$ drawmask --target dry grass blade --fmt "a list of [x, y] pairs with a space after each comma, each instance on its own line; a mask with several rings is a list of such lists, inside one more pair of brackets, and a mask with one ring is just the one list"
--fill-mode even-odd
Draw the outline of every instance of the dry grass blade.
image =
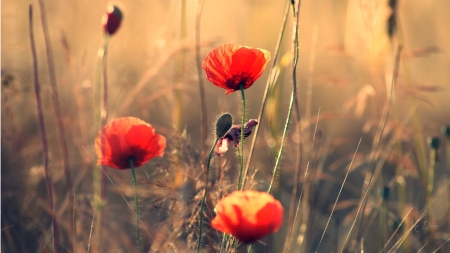
[[417, 224], [426, 216], [427, 212], [427, 210], [426, 209], [418, 219], [399, 240], [394, 245], [388, 252], [388, 253], [395, 252], [398, 250], [403, 242], [409, 235], [414, 228], [416, 228]]
[[[45, 43], [47, 59], [48, 68], [52, 93], [52, 98], [53, 106], [59, 138], [61, 151], [63, 160], [63, 165], [67, 190], [68, 190], [69, 202], [69, 208], [70, 212], [73, 212], [74, 208], [73, 187], [70, 172], [68, 151], [65, 136], [65, 132], [61, 114], [60, 109], [59, 99], [57, 86], [56, 75], [53, 59], [53, 55], [47, 20], [46, 9], [45, 11], [44, 0], [39, 0], [39, 3], [41, 15], [41, 20]], [[71, 238], [73, 246], [73, 250], [75, 250], [75, 217], [70, 214]]]
[[275, 54], [272, 63], [272, 67], [270, 68], [269, 77], [266, 84], [263, 96], [262, 101], [257, 120], [259, 123], [255, 128], [246, 165], [244, 171], [244, 175], [242, 184], [242, 188], [245, 189], [245, 185], [252, 157], [256, 143], [256, 139], [258, 135], [261, 124], [262, 117], [266, 104], [267, 98], [269, 93], [269, 89], [271, 86], [271, 81], [270, 76], [276, 76], [272, 73], [275, 68], [279, 54], [280, 48], [286, 25], [289, 12], [290, 5], [286, 4], [285, 10], [283, 18], [281, 30], [280, 31], [275, 49]]
[[[390, 91], [387, 103], [384, 108], [378, 130], [374, 138], [374, 142], [371, 149], [372, 156], [370, 161], [371, 169], [370, 175], [363, 198], [361, 200], [355, 219], [342, 247], [341, 252], [344, 248], [346, 243], [350, 236], [354, 225], [358, 218], [359, 213], [362, 209], [363, 213], [358, 228], [357, 235], [353, 242], [353, 245], [356, 245], [357, 240], [360, 238], [360, 234], [362, 223], [364, 216], [364, 212], [367, 201], [367, 196], [371, 188], [375, 170], [376, 166], [375, 162], [376, 158], [376, 151], [378, 150], [381, 139], [388, 120], [391, 107], [393, 102], [393, 98], [399, 71], [400, 58], [403, 46], [399, 45], [396, 52], [395, 63]], [[356, 249], [356, 247], [353, 248]]]
[[432, 252], [434, 253], [439, 252], [440, 249], [448, 242], [450, 242], [450, 238], [448, 238], [445, 242], [440, 245], [435, 251]]
[[38, 62], [34, 35], [33, 22], [33, 11], [31, 3], [29, 6], [29, 36], [30, 40], [31, 50], [33, 61], [34, 84], [37, 107], [38, 119], [39, 126], [43, 152], [44, 154], [44, 170], [48, 194], [48, 198], [50, 209], [51, 209], [50, 214], [52, 223], [53, 243], [53, 248], [56, 253], [60, 252], [59, 231], [59, 227], [58, 227], [55, 209], [53, 197], [53, 187], [52, 182], [50, 177], [49, 166], [48, 146], [45, 125], [43, 115], [41, 98], [40, 91], [40, 87], [38, 73]]
[[326, 234], [327, 228], [328, 226], [335, 209], [336, 206], [346, 181], [351, 168], [356, 155], [362, 140], [362, 137], [361, 137], [358, 143], [357, 147], [355, 151], [352, 159], [350, 163], [345, 176], [342, 183], [334, 204], [331, 212], [329, 217], [327, 221], [323, 232], [321, 237], [319, 241], [318, 248], [317, 246], [316, 253], [317, 253], [321, 244], [325, 234]]
[[[300, 181], [300, 172], [301, 172], [298, 166], [295, 173], [294, 180], [295, 180], [290, 202], [289, 219], [288, 224], [292, 224], [291, 230], [288, 230], [284, 247], [283, 252], [288, 252], [292, 241], [292, 234], [294, 230], [295, 226], [296, 219], [298, 215], [299, 210], [298, 206], [295, 213], [293, 212], [295, 207], [297, 195], [297, 188]], [[316, 119], [316, 123], [314, 132], [312, 142], [315, 143], [317, 131], [318, 124], [320, 116], [320, 112], [321, 108], [319, 108]], [[305, 187], [305, 184], [302, 187], [300, 195], [298, 201], [298, 205], [300, 205], [302, 199], [303, 191]], [[308, 161], [307, 167], [305, 173], [305, 182], [307, 181], [308, 172], [310, 161]], [[315, 182], [315, 173], [317, 168], [313, 166], [313, 175], [312, 177]], [[312, 183], [314, 184], [309, 185], [310, 188], [314, 188], [316, 184]]]
[[199, 88], [201, 107], [201, 154], [202, 166], [205, 167], [206, 156], [205, 155], [206, 150], [207, 128], [207, 110], [206, 105], [205, 90], [203, 81], [202, 76], [202, 68], [200, 50], [201, 49], [200, 44], [200, 25], [202, 10], [203, 10], [204, 0], [199, 0], [198, 3], [196, 18], [196, 28], [195, 51], [196, 59], [198, 78]]
[[384, 250], [387, 246], [389, 243], [397, 233], [398, 231], [401, 227], [404, 222], [410, 213], [412, 212], [413, 208], [411, 208], [406, 214], [395, 230], [391, 237], [388, 239], [384, 246], [380, 251], [380, 252], [384, 252]]
[[[171, 50], [165, 54], [163, 56], [154, 66], [148, 69], [138, 82], [133, 88], [126, 96], [123, 100], [121, 106], [118, 110], [117, 115], [121, 115], [125, 112], [135, 99], [136, 97], [150, 80], [156, 76], [161, 68], [174, 56], [178, 53], [184, 50], [191, 50], [193, 46], [186, 40], [184, 40], [179, 43]], [[205, 41], [200, 45], [202, 46], [211, 44], [214, 41]]]
[[92, 218], [92, 222], [91, 223], [89, 236], [87, 249], [87, 253], [89, 253], [91, 242], [92, 234], [94, 225], [95, 217], [95, 208], [94, 211]]

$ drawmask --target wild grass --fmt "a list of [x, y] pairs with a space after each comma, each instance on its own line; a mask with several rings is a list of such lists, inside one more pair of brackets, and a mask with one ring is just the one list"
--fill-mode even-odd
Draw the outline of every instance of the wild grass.
[[[107, 58], [101, 57], [97, 66], [97, 49], [102, 43], [101, 16], [106, 9], [106, 2], [86, 3], [82, 2], [60, 3], [41, 0], [32, 2], [33, 16], [26, 1], [5, 1], [2, 10], [2, 144], [1, 148], [2, 202], [2, 252], [139, 252], [137, 228], [144, 252], [450, 252], [450, 151], [448, 70], [450, 37], [446, 31], [449, 18], [443, 10], [450, 8], [447, 2], [420, 3], [414, 6], [404, 1], [232, 1], [154, 1], [140, 5], [129, 2], [120, 3], [124, 15], [123, 24], [108, 44]], [[97, 202], [100, 192], [93, 170], [97, 168], [94, 144], [100, 125], [122, 116], [134, 116], [145, 120], [167, 139], [165, 154], [136, 169], [136, 186], [129, 172], [103, 167], [105, 175], [102, 203]], [[218, 201], [238, 188], [268, 191], [284, 205], [284, 224], [279, 231], [248, 246], [210, 227]], [[201, 66], [203, 58], [215, 47], [228, 43], [267, 49], [272, 56], [264, 75], [250, 88], [245, 90], [245, 108], [243, 116], [239, 90], [229, 95], [207, 81]], [[223, 156], [207, 156], [217, 140], [214, 131], [214, 119], [224, 112], [232, 113], [235, 124], [245, 123], [244, 119], [257, 119], [259, 123], [240, 147], [240, 158], [231, 151]], [[102, 98], [93, 90], [102, 79], [107, 90]], [[440, 140], [440, 145], [425, 140], [429, 137]], [[136, 192], [139, 199], [138, 216], [134, 198]]]

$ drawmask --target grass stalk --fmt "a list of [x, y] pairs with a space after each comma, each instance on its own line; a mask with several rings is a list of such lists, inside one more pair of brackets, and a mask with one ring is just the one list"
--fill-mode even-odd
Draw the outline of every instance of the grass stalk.
[[[281, 158], [285, 140], [291, 118], [293, 107], [295, 102], [296, 107], [298, 123], [297, 127], [297, 131], [299, 138], [299, 153], [301, 153], [301, 136], [300, 115], [297, 97], [297, 89], [296, 72], [298, 61], [299, 54], [298, 39], [298, 26], [299, 14], [298, 16], [301, 1], [299, 0], [297, 3], [297, 8], [295, 8], [295, 1], [291, 1], [293, 11], [294, 19], [294, 27], [293, 38], [294, 36], [293, 45], [293, 54], [294, 56], [292, 64], [292, 68], [293, 88], [291, 95], [286, 123], [284, 127], [283, 134], [278, 155], [275, 164], [272, 177], [271, 182], [269, 186], [268, 193], [272, 191], [274, 181], [277, 176], [278, 172], [279, 165], [281, 161]], [[301, 158], [297, 165], [299, 167], [301, 163]]]
[[[72, 213], [74, 210], [74, 205], [73, 186], [71, 177], [70, 172], [68, 151], [65, 136], [65, 132], [61, 114], [60, 109], [59, 98], [58, 94], [56, 76], [55, 69], [53, 59], [53, 53], [50, 38], [48, 27], [47, 18], [46, 12], [44, 4], [44, 0], [39, 0], [39, 3], [41, 15], [41, 20], [44, 37], [45, 44], [46, 48], [47, 62], [52, 93], [52, 99], [57, 128], [60, 144], [62, 154], [64, 171], [65, 179], [69, 197], [69, 213]], [[73, 247], [73, 251], [75, 251], [75, 219], [74, 215], [70, 215], [70, 219], [71, 237]]]
[[[174, 93], [174, 103], [172, 113], [172, 121], [175, 128], [178, 133], [182, 133], [182, 126], [183, 104], [183, 84], [185, 77], [185, 61], [186, 55], [185, 51], [181, 51], [178, 57], [177, 56], [176, 83]], [[176, 162], [176, 166], [173, 184], [173, 187], [177, 189], [181, 187], [184, 181], [184, 172], [180, 165], [181, 159], [178, 153], [175, 156]], [[186, 0], [181, 0], [181, 6], [180, 35], [180, 41], [183, 41], [186, 37]]]
[[135, 191], [135, 198], [136, 216], [136, 233], [138, 241], [139, 248], [141, 253], [143, 252], [142, 247], [140, 234], [139, 225], [139, 206], [137, 188], [137, 182], [135, 172], [134, 163], [133, 159], [130, 159], [129, 162], [132, 172], [133, 179]]
[[387, 202], [383, 200], [381, 205], [380, 220], [380, 251], [382, 249], [385, 242], [385, 235], [386, 237], [385, 228], [387, 212]]
[[266, 84], [258, 116], [258, 120], [259, 124], [256, 125], [255, 128], [250, 148], [246, 165], [242, 184], [242, 188], [245, 188], [246, 179], [248, 174], [250, 165], [254, 150], [257, 138], [261, 124], [262, 116], [264, 112], [268, 96], [270, 85], [271, 87], [271, 76], [273, 75], [274, 69], [276, 65], [280, 50], [280, 48], [289, 14], [289, 9], [290, 5], [286, 3], [286, 5], [283, 17], [282, 25], [275, 48], [275, 52], [271, 68], [269, 72], [269, 77]]
[[[200, 31], [201, 18], [204, 2], [204, 0], [199, 0], [198, 3], [195, 25], [196, 36], [195, 39], [195, 51], [197, 68], [198, 76], [199, 89], [201, 108], [201, 138], [200, 136], [201, 141], [200, 145], [201, 149], [201, 159], [202, 163], [206, 160], [205, 157], [206, 148], [207, 130], [207, 110], [206, 105], [205, 90], [203, 81], [202, 76], [202, 68], [200, 40], [200, 35], [201, 29]], [[203, 168], [206, 165], [202, 164]]]
[[427, 202], [427, 207], [430, 211], [432, 207], [432, 205], [431, 207], [432, 201], [432, 196], [434, 185], [434, 173], [436, 165], [437, 155], [437, 150], [433, 148], [431, 148], [430, 151], [430, 163], [429, 161], [427, 180], [428, 180], [427, 185], [427, 198], [426, 196]]
[[[111, 36], [106, 33], [102, 45], [98, 51], [98, 56], [94, 93], [95, 118], [94, 119], [96, 132], [106, 125], [107, 115], [107, 83], [106, 60], [107, 49]], [[106, 191], [106, 176], [103, 165], [95, 166], [93, 173], [94, 173], [94, 209], [96, 209], [98, 216], [95, 222], [94, 245], [94, 251], [99, 252], [103, 234], [101, 233], [103, 222], [103, 208], [105, 203]], [[103, 77], [103, 102], [101, 98], [102, 82]], [[102, 145], [102, 151], [104, 154], [104, 145]], [[104, 142], [104, 138], [102, 138], [102, 142]]]
[[33, 11], [31, 3], [29, 6], [29, 34], [33, 63], [34, 81], [34, 85], [37, 107], [38, 121], [40, 132], [41, 139], [42, 143], [42, 147], [44, 159], [44, 171], [48, 195], [48, 199], [50, 208], [51, 215], [53, 244], [53, 249], [55, 253], [60, 253], [59, 238], [59, 227], [57, 221], [55, 208], [53, 198], [53, 188], [50, 175], [49, 168], [48, 146], [46, 133], [41, 100], [39, 79], [38, 74], [38, 63], [35, 42], [33, 24]]
[[[371, 170], [367, 181], [365, 188], [366, 189], [361, 200], [353, 223], [352, 224], [348, 234], [342, 246], [341, 251], [342, 252], [351, 234], [358, 217], [361, 210], [363, 212], [359, 225], [356, 238], [352, 244], [356, 246], [356, 243], [360, 237], [360, 233], [366, 204], [367, 196], [371, 188], [375, 170], [376, 166], [376, 152], [378, 149], [386, 125], [389, 117], [389, 114], [392, 103], [398, 77], [400, 58], [403, 46], [400, 44], [397, 49], [393, 74], [390, 92], [387, 103], [384, 108], [378, 129], [374, 139], [371, 152], [372, 154], [370, 161]], [[354, 250], [357, 248], [353, 246]]]

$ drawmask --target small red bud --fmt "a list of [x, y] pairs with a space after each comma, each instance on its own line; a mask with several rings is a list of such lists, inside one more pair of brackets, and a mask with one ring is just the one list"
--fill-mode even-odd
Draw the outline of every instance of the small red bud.
[[110, 35], [113, 35], [117, 30], [120, 26], [123, 16], [121, 11], [118, 7], [114, 5], [110, 5], [107, 11], [104, 15], [102, 19], [102, 25], [105, 32], [106, 33]]

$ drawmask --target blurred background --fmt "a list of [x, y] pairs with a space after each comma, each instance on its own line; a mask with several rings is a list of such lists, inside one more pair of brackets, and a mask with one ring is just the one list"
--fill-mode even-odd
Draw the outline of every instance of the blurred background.
[[[381, 142], [377, 164], [382, 169], [369, 196], [370, 207], [376, 210], [379, 190], [388, 185], [394, 193], [389, 208], [390, 217], [402, 219], [410, 206], [418, 218], [424, 209], [424, 195], [420, 185], [420, 169], [428, 166], [431, 160], [426, 140], [430, 136], [439, 136], [442, 143], [435, 171], [435, 199], [438, 203], [433, 210], [439, 232], [448, 237], [449, 174], [450, 169], [441, 127], [450, 124], [450, 34], [448, 30], [450, 1], [419, 1], [321, 0], [301, 2], [299, 29], [300, 56], [297, 71], [298, 97], [302, 119], [303, 169], [309, 161], [317, 174], [313, 208], [315, 214], [310, 246], [306, 252], [315, 250], [358, 142], [362, 140], [332, 223], [341, 244], [355, 213], [366, 174], [369, 170], [372, 145], [391, 87], [395, 56], [399, 43], [403, 45], [394, 102]], [[38, 126], [29, 35], [28, 9], [31, 2], [34, 12], [34, 25], [43, 108], [49, 146], [50, 169], [55, 195], [55, 204], [61, 227], [61, 242], [68, 252], [86, 252], [92, 218], [93, 172], [95, 159], [94, 142], [95, 138], [93, 92], [97, 62], [97, 52], [103, 41], [101, 20], [109, 1], [44, 1], [53, 52], [62, 118], [69, 153], [70, 171], [74, 186], [76, 213], [76, 243], [71, 239], [62, 156], [57, 133], [38, 1], [4, 0], [1, 9], [1, 69], [2, 73], [1, 136], [2, 252], [50, 252], [50, 220], [44, 174], [42, 145]], [[145, 248], [152, 252], [169, 252], [168, 243], [174, 243], [180, 252], [189, 252], [196, 240], [197, 224], [190, 219], [199, 203], [201, 168], [199, 163], [201, 114], [195, 52], [195, 24], [198, 2], [193, 0], [147, 1], [138, 0], [115, 2], [124, 13], [123, 22], [108, 47], [109, 119], [127, 116], [139, 117], [152, 125], [169, 140], [166, 157], [151, 162], [137, 170], [143, 207], [141, 215], [148, 229], [144, 236]], [[288, 1], [270, 0], [206, 0], [203, 7], [200, 30], [201, 60], [216, 46], [229, 43], [267, 49], [275, 58], [275, 48]], [[293, 19], [290, 11], [276, 66], [278, 75], [274, 77], [251, 164], [252, 188], [266, 190], [270, 181], [292, 90], [291, 56]], [[133, 191], [130, 172], [108, 169], [108, 188], [104, 230], [108, 240], [107, 252], [133, 252], [136, 248], [132, 213], [123, 198], [132, 205]], [[207, 147], [211, 146], [215, 136], [211, 131], [216, 116], [223, 112], [231, 112], [236, 122], [240, 122], [241, 100], [239, 92], [229, 94], [208, 82], [202, 69], [202, 79], [205, 85], [208, 127]], [[299, 137], [292, 122], [284, 153], [277, 196], [286, 208], [286, 222], [295, 172], [296, 148]], [[229, 185], [218, 187], [213, 204], [236, 182], [238, 162], [234, 153], [229, 151], [224, 157], [214, 159], [214, 178]], [[272, 61], [263, 75], [253, 86], [245, 91], [247, 102], [247, 118], [257, 118]], [[290, 223], [286, 224], [273, 239], [255, 246], [256, 252], [281, 252]], [[331, 252], [334, 246], [333, 231], [326, 236], [319, 252]], [[421, 236], [414, 234], [409, 249], [421, 248]], [[388, 18], [394, 13], [396, 25], [390, 35]], [[404, 197], [397, 196], [397, 184], [406, 184]], [[366, 232], [365, 236], [378, 238], [385, 232]], [[299, 232], [293, 235], [294, 243], [302, 240]], [[179, 168], [187, 171], [176, 181]], [[320, 132], [313, 141], [315, 128]], [[389, 2], [395, 2], [395, 8], [389, 7]]]

